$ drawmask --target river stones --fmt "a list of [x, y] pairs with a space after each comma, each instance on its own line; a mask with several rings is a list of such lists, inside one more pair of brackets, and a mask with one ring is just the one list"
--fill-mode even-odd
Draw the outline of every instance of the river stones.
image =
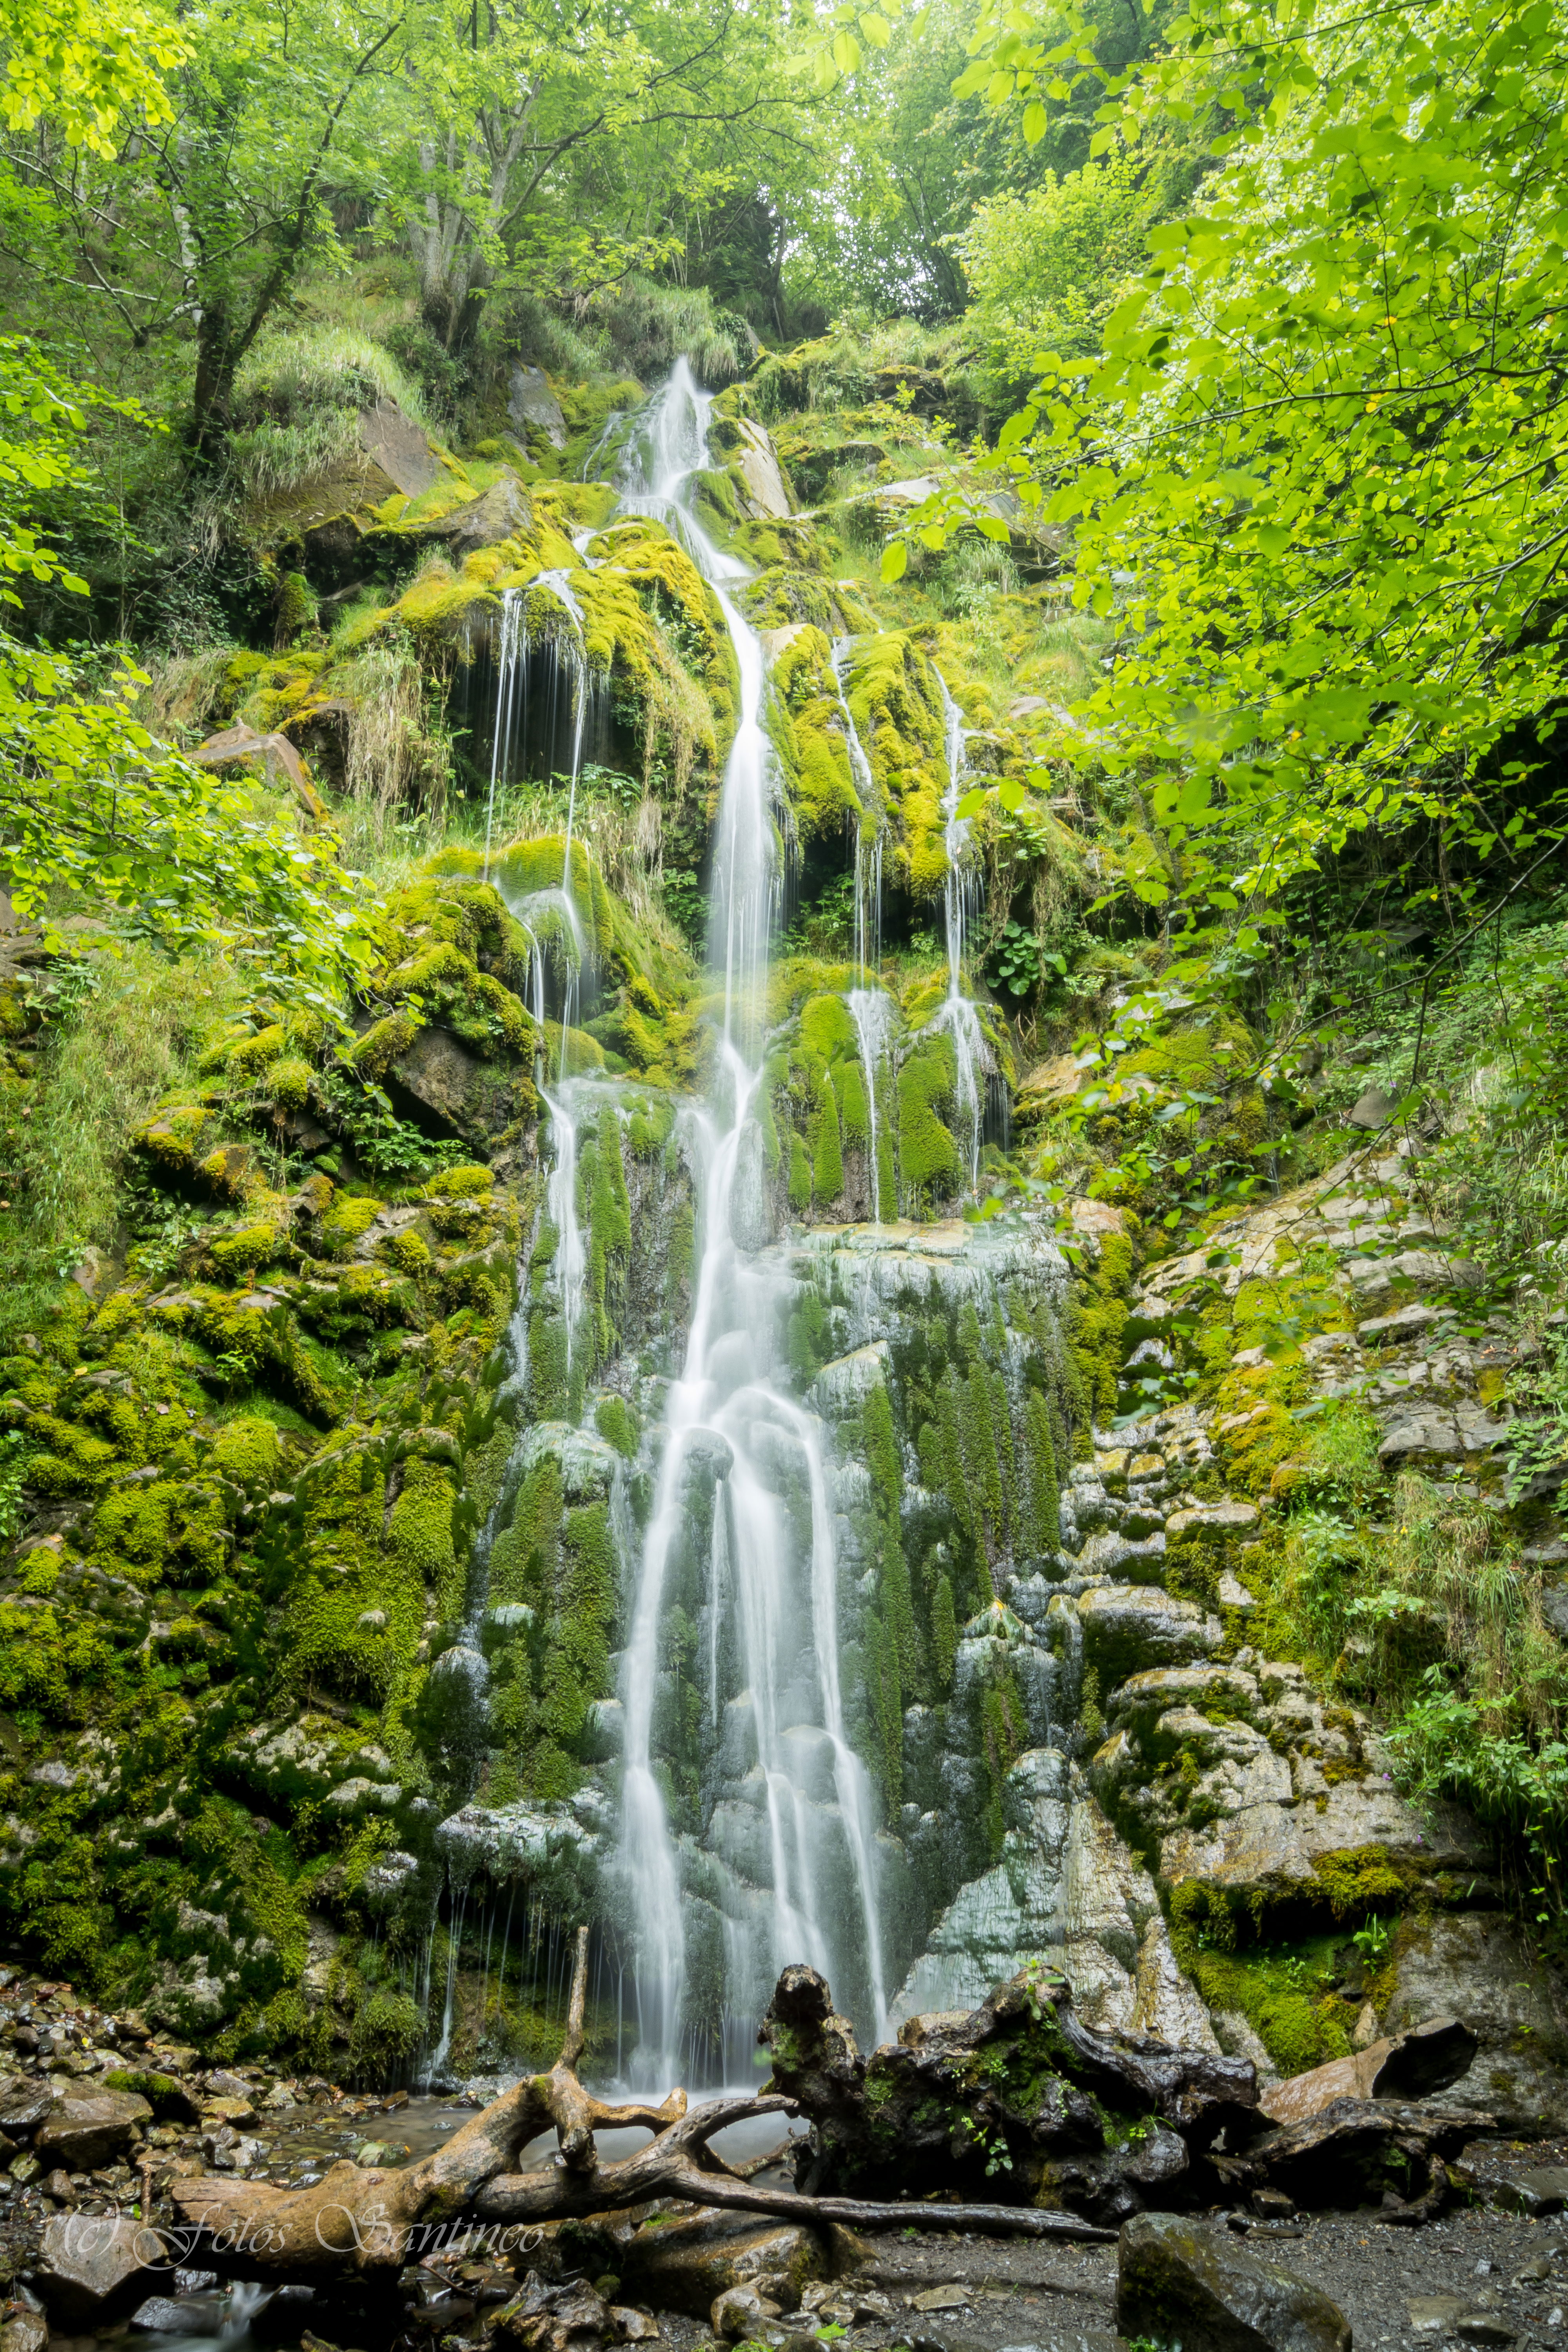
[[501, 2307], [493, 2320], [492, 2341], [527, 2352], [599, 2352], [612, 2328], [608, 2306], [594, 2287], [580, 2280], [551, 2284], [536, 2273], [529, 2273], [521, 2294]]
[[8, 2315], [0, 2321], [0, 2352], [46, 2352], [50, 2332], [48, 2323], [42, 2312], [14, 2304], [7, 2306]]
[[767, 2322], [782, 2317], [781, 2305], [761, 2294], [753, 2285], [740, 2285], [725, 2289], [712, 2300], [709, 2320], [716, 2336], [731, 2341], [755, 2338]]
[[110, 2163], [130, 2146], [134, 2127], [153, 2121], [153, 2109], [148, 2101], [132, 2092], [108, 2091], [69, 2095], [62, 2106], [41, 2125], [35, 2138], [35, 2152], [46, 2170], [56, 2165], [78, 2172]]
[[708, 2316], [717, 2297], [731, 2288], [751, 2288], [781, 2309], [795, 2309], [808, 2281], [826, 2275], [830, 2266], [827, 2243], [821, 2232], [795, 2225], [769, 2221], [757, 2216], [710, 2210], [668, 2221], [656, 2231], [638, 2231], [620, 2256], [623, 2284], [657, 2307], [681, 2310], [700, 2318]]
[[1121, 2232], [1116, 2306], [1117, 2329], [1123, 2336], [1181, 2344], [1184, 2352], [1351, 2352], [1352, 2330], [1342, 2313], [1319, 2287], [1252, 2252], [1223, 2231], [1203, 2228], [1180, 2216], [1142, 2213], [1125, 2223]]
[[152, 2268], [163, 2264], [164, 2248], [156, 2234], [127, 2216], [88, 2216], [69, 2212], [54, 2214], [46, 2224], [34, 2283], [54, 2317], [74, 2323], [96, 2321], [142, 2297]]
[[0, 2131], [12, 2138], [28, 2136], [50, 2113], [54, 2103], [54, 2095], [48, 2083], [14, 2076], [0, 2086]]

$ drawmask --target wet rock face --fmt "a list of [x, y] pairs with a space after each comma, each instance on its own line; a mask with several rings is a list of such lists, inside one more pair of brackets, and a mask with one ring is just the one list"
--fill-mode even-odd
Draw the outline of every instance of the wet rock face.
[[1262, 2260], [1225, 2233], [1171, 2215], [1143, 2214], [1124, 2223], [1121, 2235], [1116, 2305], [1117, 2328], [1124, 2336], [1181, 2345], [1184, 2352], [1351, 2352], [1352, 2330], [1343, 2315], [1322, 2291], [1281, 2267]]

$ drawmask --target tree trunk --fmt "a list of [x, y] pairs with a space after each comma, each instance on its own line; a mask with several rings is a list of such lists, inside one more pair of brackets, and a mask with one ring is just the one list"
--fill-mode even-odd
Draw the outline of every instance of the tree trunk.
[[[798, 2113], [798, 2102], [778, 2093], [716, 2099], [689, 2112], [686, 2093], [677, 2088], [660, 2104], [604, 2104], [585, 2090], [574, 2072], [582, 2051], [588, 1941], [587, 1928], [579, 1929], [565, 2040], [550, 2073], [526, 2077], [463, 2126], [441, 2150], [407, 2168], [361, 2168], [345, 2158], [310, 2189], [289, 2190], [261, 2182], [208, 2177], [174, 2181], [172, 2193], [178, 2220], [195, 2237], [185, 2259], [219, 2258], [229, 2270], [304, 2282], [353, 2274], [384, 2277], [447, 2241], [455, 2222], [538, 2222], [607, 2211], [664, 2198], [742, 2210], [816, 2225], [958, 2229], [1098, 2242], [1113, 2235], [1068, 2213], [1021, 2207], [825, 2199], [757, 2187], [710, 2149], [709, 2139], [729, 2126], [752, 2117]], [[640, 2126], [654, 2134], [648, 2145], [613, 2165], [598, 2163], [595, 2132]], [[525, 2173], [512, 2169], [521, 2147], [552, 2124], [559, 2140], [555, 2162]]]

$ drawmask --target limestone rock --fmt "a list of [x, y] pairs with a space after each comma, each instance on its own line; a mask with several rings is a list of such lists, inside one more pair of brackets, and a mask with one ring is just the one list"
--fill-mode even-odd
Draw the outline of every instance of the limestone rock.
[[1444, 2106], [1497, 2116], [1501, 2129], [1516, 2137], [1537, 2137], [1568, 2131], [1568, 2080], [1551, 2055], [1560, 2045], [1568, 2002], [1560, 1974], [1526, 1946], [1515, 1924], [1503, 1912], [1436, 1912], [1431, 1919], [1402, 1928], [1394, 1946], [1394, 1990], [1384, 2010], [1384, 2026], [1397, 2032], [1434, 2015], [1458, 2012], [1479, 2037], [1475, 2063], [1444, 2094]]
[[1121, 2235], [1116, 2305], [1117, 2330], [1124, 2336], [1181, 2343], [1184, 2352], [1350, 2352], [1352, 2333], [1343, 2315], [1320, 2288], [1258, 2255], [1224, 2231], [1203, 2228], [1173, 2214], [1142, 2214], [1124, 2223]]
[[1076, 1608], [1083, 1633], [1085, 1661], [1098, 1670], [1102, 1689], [1142, 1669], [1185, 1664], [1205, 1657], [1219, 1646], [1224, 1635], [1219, 1622], [1197, 1604], [1151, 1587], [1118, 1585], [1094, 1588], [1079, 1596]]
[[508, 415], [518, 436], [525, 441], [531, 426], [542, 433], [552, 447], [558, 451], [564, 447], [568, 436], [564, 415], [542, 370], [530, 364], [515, 364], [510, 373], [508, 390]]
[[385, 401], [360, 413], [358, 434], [361, 448], [398, 492], [410, 499], [416, 499], [440, 480], [446, 468], [425, 432], [391, 401]]
[[1054, 1748], [1027, 1750], [1008, 1776], [1003, 1795], [1007, 1831], [1000, 1864], [963, 1887], [939, 1918], [890, 2009], [895, 2021], [925, 2012], [963, 2012], [1035, 1957], [1047, 1958], [1068, 1976], [1078, 2013], [1095, 2029], [1152, 2035], [1183, 2048], [1217, 2049], [1203, 2002], [1174, 1959], [1154, 1884], [1114, 1830], [1081, 1772]]
[[86, 2094], [72, 2092], [59, 2110], [40, 2126], [33, 2147], [46, 2170], [57, 2163], [68, 2170], [87, 2170], [113, 2161], [130, 2146], [133, 2127], [152, 2122], [153, 2110], [147, 2101], [136, 2094], [114, 2091]]
[[165, 2251], [156, 2234], [128, 2217], [67, 2212], [52, 2215], [45, 2228], [34, 2282], [52, 2315], [69, 2323], [89, 2323], [104, 2318], [133, 2301], [142, 2300], [151, 2270], [163, 2266]]
[[792, 506], [781, 467], [767, 430], [753, 419], [738, 419], [740, 437], [730, 462], [754, 518], [767, 520], [784, 520], [792, 512]]
[[1257, 1528], [1259, 1517], [1257, 1507], [1249, 1503], [1228, 1498], [1224, 1502], [1194, 1507], [1173, 1514], [1166, 1521], [1166, 1533], [1169, 1539], [1191, 1533], [1242, 1534]]

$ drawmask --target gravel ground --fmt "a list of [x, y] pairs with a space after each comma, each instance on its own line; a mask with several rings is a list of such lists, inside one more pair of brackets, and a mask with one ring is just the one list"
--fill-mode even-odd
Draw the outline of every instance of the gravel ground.
[[[1345, 2313], [1361, 2352], [1438, 2352], [1444, 2345], [1511, 2345], [1516, 2352], [1568, 2352], [1568, 2216], [1539, 2222], [1483, 2209], [1460, 2209], [1418, 2231], [1382, 2227], [1371, 2213], [1310, 2216], [1298, 2224], [1253, 2228], [1246, 2241], [1268, 2258], [1320, 2285]], [[917, 2352], [1004, 2352], [1004, 2347], [1040, 2347], [1040, 2352], [1115, 2352], [1116, 2247], [1074, 2247], [935, 2235], [916, 2241], [865, 2239], [868, 2259], [861, 2275], [909, 2315], [900, 2328], [857, 2328], [844, 2342], [844, 2352], [877, 2352], [895, 2341], [918, 2339]], [[673, 2352], [692, 2352], [710, 2333], [695, 2321], [660, 2314], [661, 2336]], [[908, 2298], [946, 2284], [968, 2288], [971, 2300], [962, 2311], [919, 2312]], [[1541, 2163], [1559, 2159], [1543, 2149], [1531, 2154]], [[1222, 2211], [1203, 2220], [1225, 2228]]]

